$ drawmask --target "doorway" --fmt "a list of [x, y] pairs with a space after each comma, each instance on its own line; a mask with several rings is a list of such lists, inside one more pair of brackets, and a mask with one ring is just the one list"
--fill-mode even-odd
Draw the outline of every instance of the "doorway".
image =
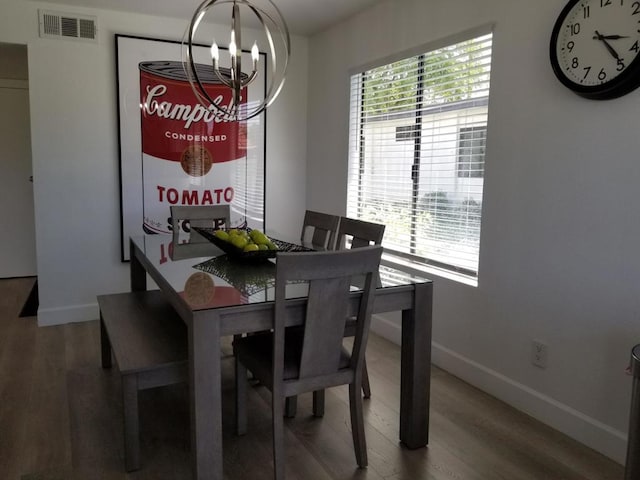
[[0, 103], [3, 107], [0, 111], [0, 194], [0, 205], [5, 213], [5, 226], [0, 243], [0, 278], [29, 277], [37, 275], [36, 264], [34, 202], [30, 131], [28, 68], [26, 45], [19, 45], [0, 43]]

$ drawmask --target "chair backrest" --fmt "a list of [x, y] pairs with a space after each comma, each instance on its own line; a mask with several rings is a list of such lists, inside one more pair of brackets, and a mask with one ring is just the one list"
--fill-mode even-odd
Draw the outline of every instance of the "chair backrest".
[[170, 206], [172, 229], [174, 234], [178, 232], [180, 227], [179, 221], [188, 221], [188, 228], [182, 224], [182, 231], [189, 232], [191, 226], [218, 228], [223, 225], [228, 228], [230, 220], [230, 209], [229, 205], [213, 205], [209, 206]]
[[[329, 376], [336, 376], [335, 385], [345, 383], [345, 375], [353, 375], [361, 371], [371, 319], [371, 313], [375, 288], [374, 274], [378, 272], [382, 250], [382, 246], [372, 246], [353, 250], [295, 253], [279, 253], [276, 262], [276, 281], [274, 335], [274, 379], [283, 378], [283, 373], [286, 309], [285, 303], [287, 282], [305, 281], [309, 283], [309, 288], [300, 361], [298, 382], [307, 387], [330, 383]], [[343, 349], [342, 344], [347, 318], [354, 314], [350, 308], [350, 288], [354, 276], [365, 279], [362, 297], [355, 315], [357, 322], [350, 362], [348, 368], [339, 368]]]
[[301, 235], [301, 241], [305, 244], [308, 240], [306, 239], [310, 236], [311, 245], [322, 249], [331, 250], [335, 250], [335, 243], [340, 217], [336, 215], [332, 215], [311, 210], [307, 210], [305, 213]]
[[351, 237], [351, 248], [358, 248], [371, 245], [381, 245], [383, 238], [385, 229], [385, 225], [365, 221], [346, 217], [341, 217], [338, 232], [336, 249], [342, 249], [346, 248], [346, 237]]

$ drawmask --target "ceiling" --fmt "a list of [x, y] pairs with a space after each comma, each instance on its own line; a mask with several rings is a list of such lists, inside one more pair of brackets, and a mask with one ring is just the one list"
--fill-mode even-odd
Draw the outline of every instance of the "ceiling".
[[[292, 34], [307, 36], [320, 32], [333, 25], [381, 1], [382, 0], [273, 0], [280, 10]], [[184, 19], [188, 20], [202, 0], [48, 0], [44, 0], [52, 3], [137, 13], [143, 13]]]

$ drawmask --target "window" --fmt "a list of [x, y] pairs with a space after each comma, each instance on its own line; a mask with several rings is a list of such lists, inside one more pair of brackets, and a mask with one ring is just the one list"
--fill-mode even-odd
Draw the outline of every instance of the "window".
[[429, 265], [477, 279], [489, 92], [492, 37], [491, 33], [374, 68], [351, 76], [350, 140], [347, 214], [352, 217], [386, 224], [384, 250], [414, 265]]

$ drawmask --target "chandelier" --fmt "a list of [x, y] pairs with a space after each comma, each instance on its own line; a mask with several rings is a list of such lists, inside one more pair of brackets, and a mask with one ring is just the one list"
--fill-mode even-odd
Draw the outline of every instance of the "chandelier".
[[[196, 10], [183, 38], [182, 45], [183, 66], [188, 80], [199, 103], [208, 110], [219, 114], [229, 121], [237, 121], [249, 119], [258, 115], [271, 105], [282, 89], [290, 55], [290, 38], [287, 26], [279, 10], [271, 0], [205, 0]], [[213, 34], [207, 40], [211, 42], [209, 51], [205, 58], [195, 55], [199, 45], [194, 41], [203, 22], [210, 21], [211, 27], [220, 29], [221, 20], [225, 17], [225, 9], [230, 22], [230, 32], [227, 53], [221, 56], [218, 41]], [[259, 77], [260, 47], [268, 54], [271, 68], [264, 97], [247, 101], [247, 87]], [[258, 26], [257, 31], [263, 33], [262, 38], [255, 41], [250, 52], [251, 60], [249, 69], [243, 70], [242, 30], [246, 23]], [[229, 88], [231, 95], [229, 101], [222, 101], [222, 97], [204, 87], [213, 84]]]

